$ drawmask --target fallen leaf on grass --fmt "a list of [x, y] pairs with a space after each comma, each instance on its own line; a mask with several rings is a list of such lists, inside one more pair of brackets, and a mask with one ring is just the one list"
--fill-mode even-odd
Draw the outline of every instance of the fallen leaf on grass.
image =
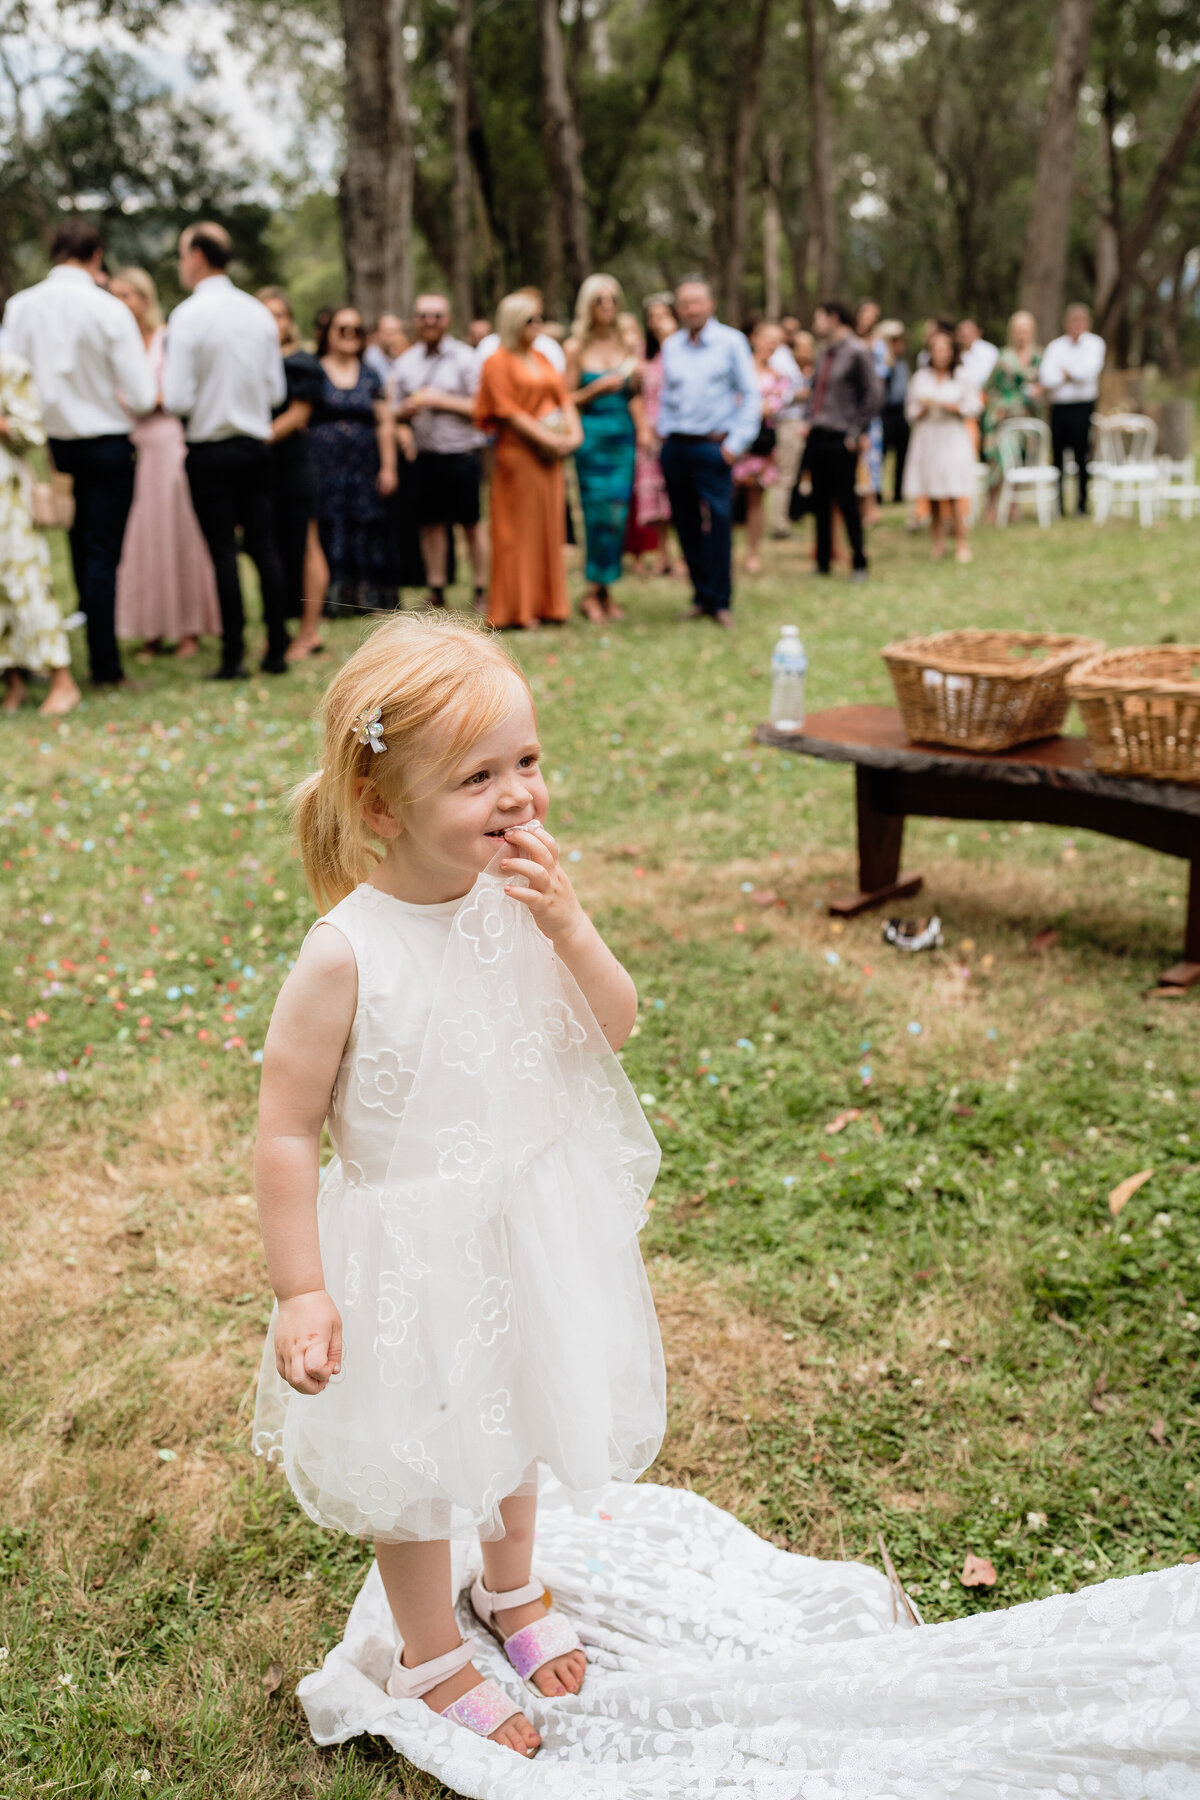
[[841, 1112], [824, 1127], [826, 1135], [833, 1135], [841, 1132], [848, 1125], [862, 1116], [862, 1109], [856, 1108], [850, 1108]]
[[1127, 1178], [1116, 1186], [1109, 1194], [1108, 1203], [1112, 1216], [1117, 1218], [1129, 1200], [1144, 1184], [1150, 1180], [1154, 1172], [1153, 1168], [1142, 1171]]
[[119, 1170], [110, 1162], [104, 1161], [102, 1165], [103, 1172], [108, 1179], [115, 1184], [120, 1185], [124, 1184], [125, 1178]]
[[1093, 1387], [1089, 1400], [1089, 1405], [1092, 1411], [1099, 1415], [1103, 1416], [1107, 1409], [1107, 1403], [1104, 1397], [1107, 1391], [1107, 1376], [1102, 1373], [1097, 1379]]
[[960, 1579], [965, 1588], [993, 1587], [997, 1581], [997, 1575], [993, 1564], [986, 1558], [977, 1557], [973, 1552], [967, 1552]]
[[1149, 1427], [1149, 1435], [1154, 1442], [1161, 1447], [1165, 1447], [1167, 1440], [1167, 1435], [1165, 1422], [1162, 1416], [1157, 1416]]
[[261, 1678], [261, 1687], [265, 1698], [269, 1700], [276, 1696], [283, 1680], [284, 1670], [283, 1664], [278, 1661], [272, 1661]]
[[1041, 954], [1053, 947], [1059, 941], [1059, 932], [1052, 928], [1046, 928], [1036, 933], [1030, 942], [1029, 947], [1030, 954]]

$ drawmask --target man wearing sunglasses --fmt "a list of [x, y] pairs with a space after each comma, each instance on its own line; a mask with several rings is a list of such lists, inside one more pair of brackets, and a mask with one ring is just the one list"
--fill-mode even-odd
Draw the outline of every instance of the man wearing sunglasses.
[[238, 534], [258, 573], [267, 641], [260, 668], [274, 675], [288, 672], [284, 580], [274, 532], [271, 452], [272, 410], [285, 403], [286, 385], [275, 319], [266, 306], [234, 285], [226, 272], [234, 251], [229, 234], [218, 224], [207, 222], [185, 228], [179, 242], [179, 276], [189, 295], [169, 318], [163, 379], [163, 405], [184, 419], [188, 447], [186, 468], [193, 506], [213, 560], [222, 620], [222, 660], [209, 679], [230, 680], [244, 678], [244, 606], [238, 570]]
[[428, 584], [428, 604], [444, 606], [448, 537], [457, 523], [464, 529], [473, 573], [476, 610], [485, 604], [486, 550], [480, 516], [480, 434], [471, 421], [480, 372], [474, 350], [450, 335], [450, 307], [444, 295], [429, 293], [418, 297], [413, 320], [419, 341], [399, 358], [392, 385], [399, 420], [411, 428], [405, 454], [415, 458], [415, 508]]

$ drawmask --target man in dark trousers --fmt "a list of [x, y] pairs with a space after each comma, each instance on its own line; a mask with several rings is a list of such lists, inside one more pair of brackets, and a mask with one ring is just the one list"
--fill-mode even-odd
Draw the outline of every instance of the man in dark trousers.
[[120, 683], [123, 673], [114, 622], [117, 569], [134, 488], [135, 453], [130, 438], [131, 417], [150, 413], [157, 399], [153, 375], [132, 312], [98, 285], [105, 250], [99, 231], [82, 219], [71, 219], [58, 228], [52, 243], [53, 268], [46, 280], [10, 298], [4, 314], [6, 345], [31, 365], [56, 468], [74, 479], [75, 516], [69, 539], [80, 609], [86, 616], [91, 680], [98, 685]]
[[858, 458], [867, 448], [870, 423], [881, 411], [885, 394], [869, 349], [854, 333], [852, 312], [845, 304], [827, 301], [814, 315], [814, 328], [829, 339], [815, 367], [810, 407], [806, 459], [812, 482], [812, 498], [816, 524], [817, 575], [829, 576], [832, 558], [832, 516], [835, 505], [844, 521], [853, 557], [852, 580], [864, 580], [868, 569], [856, 482]]
[[213, 559], [221, 612], [223, 638], [221, 663], [210, 679], [229, 680], [244, 677], [244, 608], [237, 563], [237, 530], [258, 572], [267, 640], [260, 668], [273, 675], [287, 672], [284, 580], [274, 531], [271, 451], [272, 409], [284, 404], [286, 385], [275, 318], [261, 302], [234, 286], [225, 271], [233, 253], [229, 235], [219, 224], [205, 223], [185, 229], [179, 243], [179, 277], [191, 296], [175, 309], [169, 320], [163, 381], [164, 406], [185, 419], [188, 480], [195, 512]]

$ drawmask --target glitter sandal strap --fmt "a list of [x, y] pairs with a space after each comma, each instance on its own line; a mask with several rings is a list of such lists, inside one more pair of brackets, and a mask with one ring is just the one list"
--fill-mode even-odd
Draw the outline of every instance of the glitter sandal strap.
[[491, 1679], [485, 1679], [442, 1712], [441, 1716], [484, 1738], [489, 1738], [507, 1720], [520, 1713], [521, 1709]]
[[491, 1592], [485, 1587], [482, 1572], [472, 1584], [470, 1597], [472, 1608], [482, 1623], [491, 1626], [496, 1611], [510, 1609], [544, 1597], [549, 1605], [544, 1585], [539, 1579], [533, 1578], [525, 1585], [517, 1589], [501, 1592]]
[[503, 1641], [503, 1648], [506, 1656], [522, 1681], [526, 1681], [545, 1664], [554, 1658], [583, 1648], [574, 1629], [562, 1612], [550, 1611], [545, 1617], [530, 1624]]
[[452, 1651], [411, 1668], [405, 1666], [401, 1661], [402, 1650], [397, 1650], [387, 1682], [387, 1692], [395, 1698], [418, 1699], [431, 1689], [458, 1672], [472, 1660], [473, 1647], [464, 1641]]

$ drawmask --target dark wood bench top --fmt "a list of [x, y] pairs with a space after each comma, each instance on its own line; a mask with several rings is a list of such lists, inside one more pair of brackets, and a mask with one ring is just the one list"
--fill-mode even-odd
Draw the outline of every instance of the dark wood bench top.
[[895, 708], [873, 705], [855, 705], [836, 708], [808, 716], [803, 733], [785, 733], [765, 723], [756, 730], [756, 740], [767, 746], [825, 760], [847, 762], [865, 767], [970, 779], [1009, 785], [1047, 787], [1200, 816], [1200, 786], [1152, 782], [1099, 773], [1090, 764], [1090, 747], [1086, 738], [1071, 736], [1049, 738], [1005, 752], [985, 753], [909, 742]]

